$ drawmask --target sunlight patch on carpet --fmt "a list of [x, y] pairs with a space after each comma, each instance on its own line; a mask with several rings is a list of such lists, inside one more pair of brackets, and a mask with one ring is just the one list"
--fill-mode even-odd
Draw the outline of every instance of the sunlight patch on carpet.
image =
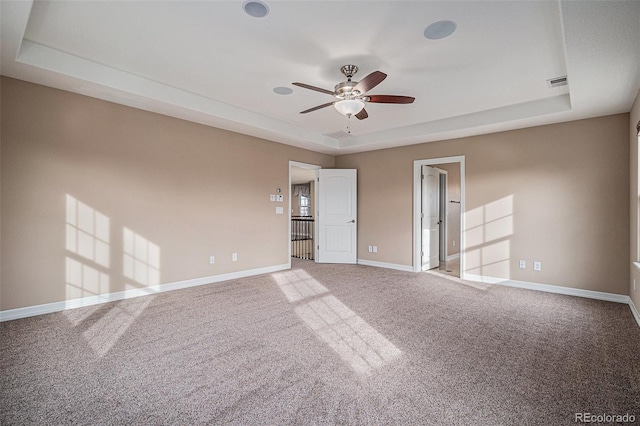
[[147, 296], [145, 297], [139, 297], [122, 301], [114, 305], [112, 309], [104, 315], [83, 333], [84, 336], [89, 345], [99, 357], [103, 357], [115, 344], [156, 296]]
[[328, 293], [328, 289], [325, 287], [303, 270], [292, 270], [272, 275], [273, 277], [282, 291], [290, 302], [297, 302], [310, 297]]
[[297, 307], [295, 311], [315, 333], [319, 337], [327, 344], [355, 371], [359, 373], [369, 373], [374, 369], [381, 367], [399, 357], [402, 353], [399, 349], [340, 301], [334, 295], [328, 295]]
[[343, 361], [358, 373], [368, 374], [399, 357], [402, 353], [398, 348], [353, 311], [334, 296], [328, 293], [328, 289], [303, 270], [293, 270], [272, 275], [280, 288], [290, 302], [299, 304], [294, 308], [296, 313], [318, 337], [340, 356]]

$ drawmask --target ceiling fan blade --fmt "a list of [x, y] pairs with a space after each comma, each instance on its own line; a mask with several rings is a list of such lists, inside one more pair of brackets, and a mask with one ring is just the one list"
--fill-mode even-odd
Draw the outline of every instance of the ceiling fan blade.
[[368, 102], [377, 103], [401, 104], [409, 104], [414, 102], [415, 98], [413, 97], [393, 95], [370, 95], [366, 97], [368, 98]]
[[333, 96], [335, 92], [324, 89], [298, 82], [294, 82], [293, 85], [311, 90], [331, 95]]
[[353, 90], [357, 90], [362, 94], [370, 90], [382, 82], [388, 75], [384, 73], [379, 71], [375, 71], [368, 75], [363, 79], [355, 86]]
[[318, 110], [332, 105], [336, 102], [334, 101], [335, 102], [331, 102], [314, 107], [300, 112], [300, 114], [303, 114]]
[[364, 108], [358, 113], [354, 116], [360, 120], [362, 120], [368, 118], [368, 114], [366, 110]]

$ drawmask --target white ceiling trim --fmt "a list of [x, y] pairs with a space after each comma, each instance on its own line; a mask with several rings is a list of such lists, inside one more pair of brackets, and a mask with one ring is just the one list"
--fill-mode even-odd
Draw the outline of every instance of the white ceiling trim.
[[[100, 64], [26, 40], [24, 40], [16, 60], [20, 63], [51, 71], [84, 81], [93, 83], [98, 86], [77, 86], [74, 91], [90, 96], [124, 104], [130, 106], [170, 115], [175, 114], [175, 109], [202, 114], [209, 118], [198, 122], [228, 130], [251, 134], [251, 127], [270, 133], [274, 139], [288, 136], [314, 144], [316, 149], [323, 147], [340, 148], [335, 139], [234, 106], [222, 103], [211, 99]], [[104, 87], [123, 92], [111, 97]], [[158, 108], [158, 104], [152, 105], [152, 101], [158, 101], [170, 107], [166, 109]], [[263, 134], [256, 131], [256, 137]]]

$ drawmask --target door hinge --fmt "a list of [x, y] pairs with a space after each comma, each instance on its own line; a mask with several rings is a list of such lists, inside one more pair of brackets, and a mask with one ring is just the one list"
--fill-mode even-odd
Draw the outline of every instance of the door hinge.
[[319, 244], [317, 247], [318, 251], [320, 248]]
[[421, 257], [424, 257], [424, 253], [425, 252], [421, 251]]
[[424, 218], [424, 213], [421, 213], [421, 218]]

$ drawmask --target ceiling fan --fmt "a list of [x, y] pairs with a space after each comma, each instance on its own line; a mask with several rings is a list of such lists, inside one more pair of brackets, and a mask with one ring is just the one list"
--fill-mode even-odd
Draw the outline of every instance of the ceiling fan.
[[306, 84], [297, 82], [292, 83], [293, 85], [327, 94], [334, 96], [337, 100], [320, 105], [300, 112], [301, 115], [333, 105], [342, 114], [348, 117], [353, 115], [360, 120], [366, 119], [369, 115], [364, 108], [366, 103], [409, 104], [414, 102], [414, 97], [394, 95], [368, 95], [365, 93], [372, 89], [382, 82], [388, 75], [379, 71], [374, 71], [359, 82], [352, 81], [352, 77], [357, 73], [358, 67], [354, 65], [346, 65], [341, 68], [341, 72], [347, 77], [347, 81], [340, 83], [335, 86], [334, 91], [327, 90]]

